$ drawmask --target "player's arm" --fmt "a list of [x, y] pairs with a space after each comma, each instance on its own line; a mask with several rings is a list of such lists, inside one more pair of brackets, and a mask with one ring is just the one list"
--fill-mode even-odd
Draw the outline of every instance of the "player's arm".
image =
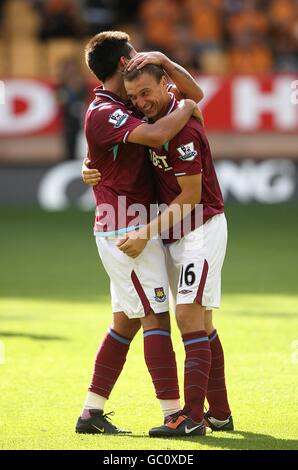
[[181, 189], [181, 193], [174, 199], [167, 209], [145, 226], [136, 231], [129, 234], [117, 243], [120, 250], [132, 258], [138, 257], [145, 247], [149, 239], [157, 235], [160, 235], [165, 228], [169, 228], [179, 222], [189, 214], [201, 200], [202, 184], [202, 173], [193, 175], [177, 177], [177, 180]]
[[[200, 122], [200, 111], [194, 101], [190, 100], [181, 100], [177, 109], [168, 115], [162, 118], [153, 124], [141, 123], [129, 132], [126, 142], [128, 142], [155, 147], [165, 144], [173, 138], [185, 126], [192, 114]], [[84, 160], [82, 167], [82, 178], [85, 184], [92, 186], [97, 185], [101, 179], [101, 173], [96, 169], [91, 169], [90, 162], [88, 158]]]
[[130, 132], [127, 138], [127, 142], [153, 147], [157, 147], [163, 145], [168, 142], [177, 134], [182, 130], [192, 115], [199, 120], [199, 111], [196, 104], [192, 99], [181, 100], [177, 109], [168, 115], [164, 116], [153, 124], [149, 124], [145, 123], [138, 126]]
[[141, 68], [148, 64], [154, 64], [162, 66], [174, 85], [171, 90], [175, 95], [178, 100], [185, 98], [193, 99], [197, 103], [202, 100], [204, 95], [202, 90], [196, 81], [187, 70], [178, 64], [172, 61], [164, 54], [157, 51], [150, 52], [138, 53], [129, 63], [127, 67], [128, 70], [132, 70], [135, 68]]

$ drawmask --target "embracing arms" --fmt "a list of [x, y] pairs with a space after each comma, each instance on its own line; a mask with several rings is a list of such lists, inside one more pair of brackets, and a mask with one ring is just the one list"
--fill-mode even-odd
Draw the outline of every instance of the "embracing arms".
[[196, 175], [178, 177], [177, 180], [181, 189], [180, 193], [163, 212], [149, 223], [137, 231], [128, 233], [123, 239], [119, 240], [117, 244], [120, 250], [130, 257], [135, 258], [141, 253], [150, 239], [158, 235], [160, 235], [165, 228], [169, 228], [187, 216], [201, 200], [202, 182], [202, 174], [194, 174]]

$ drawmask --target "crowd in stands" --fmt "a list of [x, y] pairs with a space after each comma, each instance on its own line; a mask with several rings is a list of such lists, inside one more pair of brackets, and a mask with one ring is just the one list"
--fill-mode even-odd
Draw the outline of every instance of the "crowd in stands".
[[[70, 38], [76, 40], [87, 38], [98, 32], [110, 29], [122, 29], [130, 33], [134, 43], [139, 50], [159, 49], [165, 52], [173, 59], [188, 67], [192, 66], [203, 72], [218, 73], [265, 73], [273, 71], [289, 72], [298, 70], [298, 0], [23, 0], [35, 13], [39, 19], [36, 29], [36, 35], [42, 43], [59, 38]], [[5, 13], [4, 5], [18, 0], [0, 0], [0, 29]]]
[[243, 73], [265, 73], [269, 71], [287, 71], [298, 70], [298, 0], [121, 0], [84, 0], [80, 1], [70, 0], [32, 0], [33, 5], [39, 9], [42, 19], [39, 35], [41, 39], [70, 36], [77, 37], [94, 34], [105, 29], [118, 28], [127, 29], [136, 38], [140, 49], [160, 49], [184, 65], [192, 65], [203, 71], [209, 71]]

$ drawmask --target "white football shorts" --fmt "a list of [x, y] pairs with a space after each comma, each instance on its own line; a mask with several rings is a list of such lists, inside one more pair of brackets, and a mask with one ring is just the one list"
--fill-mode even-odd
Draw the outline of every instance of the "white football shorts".
[[186, 235], [182, 239], [165, 246], [167, 268], [173, 306], [175, 308], [176, 304], [188, 304], [196, 302], [210, 310], [220, 307], [221, 291], [221, 272], [225, 256], [227, 241], [227, 222], [224, 214], [218, 214], [209, 219], [204, 225]]
[[110, 286], [112, 306], [112, 312], [118, 312], [123, 311], [130, 319], [143, 317], [149, 313], [150, 309], [157, 314], [169, 311], [169, 302], [168, 281], [165, 260], [165, 255], [161, 240], [158, 238], [150, 240], [143, 251], [138, 257], [134, 259], [122, 253], [116, 245], [119, 236], [113, 237], [96, 237], [96, 241], [100, 257], [103, 265], [110, 279]]

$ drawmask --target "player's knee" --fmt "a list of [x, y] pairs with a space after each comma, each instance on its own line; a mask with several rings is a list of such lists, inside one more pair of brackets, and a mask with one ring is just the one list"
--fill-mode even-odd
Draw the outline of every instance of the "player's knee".
[[157, 317], [158, 321], [160, 326], [159, 327], [166, 330], [170, 331], [171, 328], [170, 323], [170, 317], [169, 312], [165, 312], [166, 313], [159, 314], [154, 316]]
[[141, 327], [141, 323], [139, 319], [128, 319], [125, 314], [121, 315], [115, 315], [113, 319], [112, 324], [111, 326], [114, 331], [121, 335], [130, 339], [133, 339], [134, 337]]
[[203, 330], [204, 328], [204, 307], [197, 304], [186, 304], [184, 305], [178, 305], [176, 309], [176, 318], [177, 324], [179, 329], [182, 334], [187, 333], [192, 331]]
[[147, 316], [142, 318], [141, 320], [144, 331], [145, 330], [156, 328], [164, 329], [170, 331], [170, 319], [169, 312], [162, 313], [160, 314], [155, 314], [152, 310]]
[[193, 328], [193, 324], [192, 319], [188, 317], [188, 315], [184, 313], [182, 311], [177, 314], [176, 315], [177, 324], [179, 329], [182, 334], [186, 332], [187, 331], [191, 331]]

